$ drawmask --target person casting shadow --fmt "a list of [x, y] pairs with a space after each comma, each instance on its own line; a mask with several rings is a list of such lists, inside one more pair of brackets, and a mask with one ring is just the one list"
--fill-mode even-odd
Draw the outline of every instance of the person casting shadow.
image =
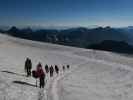
[[27, 77], [31, 76], [32, 63], [30, 58], [29, 60], [28, 56], [25, 62], [25, 71], [27, 75]]

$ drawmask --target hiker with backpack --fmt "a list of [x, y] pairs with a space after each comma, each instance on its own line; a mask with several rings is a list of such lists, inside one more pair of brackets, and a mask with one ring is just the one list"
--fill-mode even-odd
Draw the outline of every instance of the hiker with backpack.
[[67, 69], [71, 68], [70, 67], [70, 65], [67, 65]]
[[63, 70], [64, 71], [65, 71], [65, 67], [64, 64], [62, 68]]
[[46, 73], [50, 72], [49, 71], [49, 68], [47, 64], [46, 63], [45, 68]]
[[57, 65], [55, 65], [55, 71], [58, 75], [59, 72], [59, 69]]
[[53, 76], [54, 69], [52, 65], [50, 67], [50, 77], [54, 77]]
[[32, 63], [30, 58], [29, 60], [28, 56], [25, 62], [25, 72], [27, 73], [27, 77], [31, 76]]
[[39, 61], [39, 64], [37, 66], [37, 74], [39, 78], [40, 82], [40, 88], [44, 88], [45, 84], [45, 78], [46, 76], [43, 70], [42, 65]]

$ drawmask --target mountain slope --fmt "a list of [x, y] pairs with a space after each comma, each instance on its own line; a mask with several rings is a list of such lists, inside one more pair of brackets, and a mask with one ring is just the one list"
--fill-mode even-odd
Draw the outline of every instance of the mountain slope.
[[[133, 63], [133, 59], [129, 57], [124, 56], [108, 52], [98, 51], [64, 46], [56, 45], [45, 43], [36, 42], [28, 40], [20, 39], [4, 35], [0, 35], [0, 100], [57, 100], [84, 100], [88, 99], [95, 100], [132, 100], [133, 84], [132, 78], [133, 76], [133, 69], [132, 67]], [[24, 68], [24, 61], [27, 56], [30, 57], [33, 63], [33, 69], [35, 69], [38, 62], [41, 61], [43, 65], [47, 64], [52, 65], [56, 64], [59, 65], [60, 71], [60, 75], [54, 74], [54, 77], [50, 79], [47, 74], [47, 84], [43, 91], [35, 87], [35, 79], [25, 77]], [[70, 70], [66, 70], [65, 72], [62, 72], [62, 65], [67, 65], [65, 64], [70, 64]]]
[[132, 46], [127, 43], [123, 41], [118, 42], [120, 41], [106, 40], [104, 40], [104, 41], [98, 44], [93, 44], [88, 46], [88, 48], [93, 49], [102, 50], [114, 52], [121, 53], [125, 54], [123, 53], [128, 54], [133, 54], [133, 46]]

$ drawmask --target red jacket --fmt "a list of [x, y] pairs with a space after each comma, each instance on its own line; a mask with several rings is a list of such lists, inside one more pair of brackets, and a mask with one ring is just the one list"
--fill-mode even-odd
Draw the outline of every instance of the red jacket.
[[46, 76], [45, 75], [44, 71], [43, 70], [41, 65], [38, 65], [37, 68], [37, 74], [39, 78], [42, 77]]

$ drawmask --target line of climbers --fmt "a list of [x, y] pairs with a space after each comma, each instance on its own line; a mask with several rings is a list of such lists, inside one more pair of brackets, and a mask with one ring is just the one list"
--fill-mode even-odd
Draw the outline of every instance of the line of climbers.
[[[50, 68], [46, 63], [45, 68], [45, 72], [43, 69], [41, 62], [38, 63], [36, 67], [36, 70], [32, 70], [32, 62], [30, 58], [29, 60], [28, 56], [25, 62], [25, 71], [27, 75], [27, 77], [28, 77], [32, 75], [32, 78], [33, 76], [36, 80], [36, 87], [37, 85], [37, 80], [39, 77], [40, 84], [40, 88], [44, 88], [45, 84], [46, 74], [50, 74], [50, 77], [53, 77], [54, 72], [56, 72], [56, 74], [59, 74], [59, 67], [57, 65], [53, 66], [51, 64]], [[62, 68], [64, 72], [67, 67], [68, 70], [70, 67], [70, 65], [68, 65], [65, 67], [63, 64]]]

